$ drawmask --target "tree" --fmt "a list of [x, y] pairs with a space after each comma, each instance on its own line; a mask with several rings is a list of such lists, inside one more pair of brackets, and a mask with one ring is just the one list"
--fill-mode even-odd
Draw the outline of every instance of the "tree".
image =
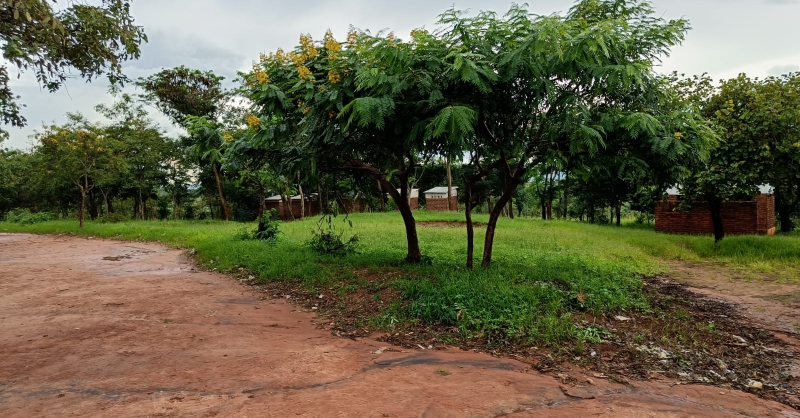
[[118, 175], [96, 184], [103, 195], [107, 213], [111, 213], [111, 195], [122, 190], [130, 190], [135, 202], [134, 217], [142, 220], [146, 219], [145, 209], [148, 198], [156, 193], [156, 189], [167, 185], [167, 177], [168, 165], [173, 162], [171, 153], [173, 145], [149, 117], [145, 109], [130, 96], [124, 93], [114, 105], [97, 105], [96, 110], [113, 122], [103, 127], [104, 134], [119, 142], [118, 158], [123, 163], [109, 169]]
[[260, 142], [281, 155], [279, 162], [285, 165], [304, 160], [318, 170], [330, 172], [345, 171], [371, 176], [394, 201], [404, 221], [407, 240], [407, 260], [412, 263], [420, 262], [421, 258], [415, 220], [409, 204], [409, 195], [415, 170], [424, 161], [437, 153], [429, 126], [439, 96], [433, 79], [441, 74], [425, 45], [426, 38], [415, 38], [414, 42], [404, 43], [391, 34], [380, 36], [351, 32], [345, 45], [336, 41], [330, 31], [320, 43], [316, 43], [308, 36], [302, 35], [300, 45], [288, 54], [281, 50], [262, 58], [246, 76], [256, 115], [252, 125], [260, 126], [257, 133]]
[[[595, 153], [600, 149], [617, 147], [596, 123], [596, 110], [602, 106], [608, 111], [626, 112], [632, 123], [646, 124], [653, 119], [646, 113], [627, 108], [634, 91], [654, 88], [653, 64], [683, 39], [689, 24], [684, 20], [667, 21], [653, 16], [653, 9], [647, 1], [603, 0], [585, 0], [576, 4], [567, 15], [534, 16], [521, 6], [514, 6], [502, 19], [490, 11], [471, 17], [452, 9], [441, 16], [440, 23], [445, 27], [439, 34], [449, 53], [446, 57], [451, 84], [443, 96], [452, 105], [459, 104], [475, 115], [475, 124], [466, 120], [451, 126], [465, 132], [466, 148], [474, 150], [472, 161], [478, 179], [495, 170], [503, 174], [504, 189], [490, 215], [485, 238], [482, 265], [487, 268], [491, 262], [494, 237], [498, 218], [532, 168], [555, 157], [562, 160], [573, 154]], [[675, 140], [661, 136], [662, 141]]]
[[171, 69], [167, 69], [146, 78], [140, 79], [137, 84], [145, 90], [143, 99], [153, 104], [178, 125], [184, 127], [190, 134], [185, 143], [202, 167], [210, 168], [213, 174], [220, 204], [226, 220], [230, 220], [230, 208], [225, 197], [223, 173], [219, 170], [222, 157], [220, 151], [223, 141], [223, 136], [227, 130], [222, 118], [229, 109], [225, 106], [232, 95], [220, 85], [224, 79], [210, 71], [205, 72], [191, 69], [182, 66]]
[[800, 181], [800, 116], [799, 79], [796, 74], [778, 78], [774, 77], [765, 80], [751, 79], [743, 74], [736, 78], [724, 81], [716, 88], [707, 76], [700, 76], [681, 81], [682, 87], [689, 93], [685, 95], [697, 103], [706, 118], [712, 121], [718, 130], [721, 139], [718, 145], [711, 153], [709, 160], [695, 167], [681, 184], [687, 200], [701, 199], [706, 201], [711, 211], [715, 234], [715, 241], [719, 242], [726, 236], [720, 208], [723, 201], [738, 198], [748, 198], [758, 193], [758, 185], [773, 184], [777, 195], [776, 205], [781, 218], [782, 230], [790, 231], [793, 227], [790, 215], [800, 202], [797, 193]]
[[[52, 92], [61, 88], [68, 78], [73, 77], [71, 70], [75, 70], [80, 77], [89, 81], [105, 75], [112, 84], [118, 84], [127, 80], [122, 71], [122, 62], [138, 58], [140, 54], [140, 44], [147, 41], [143, 28], [135, 25], [131, 15], [129, 0], [103, 0], [99, 7], [77, 2], [70, 2], [69, 6], [59, 11], [54, 10], [51, 2], [44, 0], [2, 0], [0, 4], [0, 35], [4, 59], [22, 72], [31, 70], [42, 87]], [[19, 96], [14, 95], [8, 84], [9, 80], [8, 68], [4, 64], [0, 69], [0, 123], [13, 126], [24, 126], [27, 120], [20, 114]]]
[[86, 196], [96, 185], [109, 170], [121, 163], [116, 154], [119, 144], [115, 139], [106, 137], [100, 127], [87, 121], [80, 114], [68, 114], [69, 122], [63, 126], [48, 126], [45, 131], [37, 134], [38, 143], [36, 151], [43, 156], [43, 169], [56, 181], [60, 180], [71, 184], [77, 188], [80, 194], [80, 200], [78, 206], [80, 227], [83, 228], [85, 219]]

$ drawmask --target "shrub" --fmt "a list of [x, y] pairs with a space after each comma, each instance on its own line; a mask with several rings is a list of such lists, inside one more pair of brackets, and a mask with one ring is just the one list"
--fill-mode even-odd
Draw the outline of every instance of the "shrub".
[[236, 237], [241, 240], [259, 240], [274, 243], [277, 239], [280, 232], [280, 222], [277, 217], [277, 213], [275, 209], [273, 209], [269, 212], [264, 214], [257, 220], [258, 224], [255, 230], [253, 230], [245, 226], [236, 232]]
[[52, 213], [46, 212], [32, 212], [27, 209], [20, 208], [9, 211], [6, 217], [7, 221], [12, 223], [27, 224], [31, 224], [53, 220], [55, 217]]
[[[327, 216], [320, 220], [317, 231], [312, 231], [313, 236], [308, 243], [309, 247], [314, 251], [323, 255], [344, 256], [357, 253], [359, 245], [359, 239], [357, 235], [352, 236], [346, 240], [343, 239], [344, 231], [337, 231], [331, 220], [331, 216]], [[323, 224], [328, 225], [323, 228]]]

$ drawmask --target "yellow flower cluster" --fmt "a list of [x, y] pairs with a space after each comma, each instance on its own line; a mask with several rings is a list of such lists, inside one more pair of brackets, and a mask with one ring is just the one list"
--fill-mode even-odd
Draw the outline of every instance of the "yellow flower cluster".
[[313, 40], [310, 35], [301, 35], [300, 40], [300, 48], [302, 52], [306, 59], [312, 59], [318, 57], [318, 51], [316, 47], [313, 42]]
[[394, 32], [390, 32], [387, 36], [387, 38], [386, 39], [391, 42], [394, 42], [396, 38]]
[[267, 73], [263, 71], [260, 71], [256, 73], [256, 77], [260, 85], [263, 84], [268, 83], [270, 82], [269, 77]]
[[683, 133], [679, 131], [674, 133], [674, 139], [678, 140], [679, 142], [682, 139]]
[[330, 112], [329, 110], [329, 118], [332, 119], [335, 117], [336, 117], [337, 113], [335, 111], [331, 110]]
[[247, 124], [251, 127], [256, 127], [260, 125], [260, 120], [257, 116], [250, 114], [248, 115], [247, 116]]
[[348, 47], [353, 47], [357, 41], [359, 36], [358, 35], [356, 31], [351, 29], [348, 33], [347, 39]]
[[[234, 138], [230, 133], [226, 133], [223, 135], [223, 139], [227, 142], [229, 143], [234, 142]], [[248, 122], [249, 124], [249, 119]]]
[[341, 44], [334, 38], [332, 33], [329, 29], [324, 36], [324, 45], [327, 51], [328, 51], [328, 55], [330, 60], [335, 60], [338, 58], [338, 54], [342, 48]]
[[341, 80], [341, 75], [335, 69], [331, 69], [328, 74], [328, 78], [329, 80], [332, 84], [336, 84], [340, 82]]
[[305, 106], [305, 102], [303, 101], [299, 101], [298, 103], [298, 107], [304, 115], [308, 113], [310, 110], [310, 108]]
[[313, 79], [313, 74], [306, 66], [302, 65], [297, 68], [299, 78], [303, 80], [310, 81], [314, 80]]

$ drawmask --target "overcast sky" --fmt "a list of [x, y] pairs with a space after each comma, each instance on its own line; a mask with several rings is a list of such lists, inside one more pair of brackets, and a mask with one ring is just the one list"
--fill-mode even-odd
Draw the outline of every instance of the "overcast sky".
[[[211, 70], [233, 80], [238, 70], [246, 70], [259, 53], [273, 51], [280, 47], [289, 50], [296, 45], [300, 33], [309, 33], [318, 40], [329, 27], [338, 39], [344, 40], [349, 26], [376, 31], [388, 28], [406, 39], [411, 29], [424, 26], [433, 29], [437, 15], [453, 5], [458, 9], [506, 11], [513, 2], [501, 0], [420, 0], [392, 1], [382, 0], [294, 1], [220, 0], [133, 0], [132, 12], [138, 24], [144, 26], [150, 42], [143, 46], [141, 59], [125, 65], [127, 75], [133, 78], [149, 75], [161, 69], [181, 65], [204, 70]], [[800, 0], [653, 0], [654, 7], [666, 18], [687, 17], [693, 27], [682, 46], [677, 47], [663, 63], [661, 72], [677, 71], [690, 75], [706, 72], [716, 79], [733, 77], [742, 72], [754, 77], [762, 77], [800, 70]], [[94, 105], [111, 100], [104, 79], [88, 84], [73, 79], [63, 90], [53, 94], [41, 90], [29, 73], [12, 81], [12, 89], [27, 107], [22, 110], [30, 125], [22, 129], [10, 129], [11, 137], [3, 146], [28, 149], [31, 134], [45, 123], [63, 123], [65, 111], [79, 111], [93, 119], [101, 119], [93, 109]], [[569, 9], [573, 2], [568, 0], [529, 0], [530, 10], [535, 13], [548, 14]], [[177, 132], [162, 115], [153, 112], [155, 119], [171, 132]]]

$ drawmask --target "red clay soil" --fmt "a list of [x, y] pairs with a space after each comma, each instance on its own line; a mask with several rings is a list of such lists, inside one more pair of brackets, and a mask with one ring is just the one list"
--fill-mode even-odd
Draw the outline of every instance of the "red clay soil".
[[800, 415], [787, 406], [742, 392], [701, 385], [674, 385], [662, 382], [632, 382], [625, 386], [594, 377], [592, 383], [575, 371], [579, 385], [566, 385], [519, 362], [454, 349], [439, 351], [394, 349], [372, 339], [344, 340], [314, 326], [315, 317], [284, 301], [268, 298], [224, 275], [198, 271], [182, 252], [151, 244], [64, 237], [0, 234], [0, 416], [5, 417], [388, 417], [699, 417], [787, 417]]

